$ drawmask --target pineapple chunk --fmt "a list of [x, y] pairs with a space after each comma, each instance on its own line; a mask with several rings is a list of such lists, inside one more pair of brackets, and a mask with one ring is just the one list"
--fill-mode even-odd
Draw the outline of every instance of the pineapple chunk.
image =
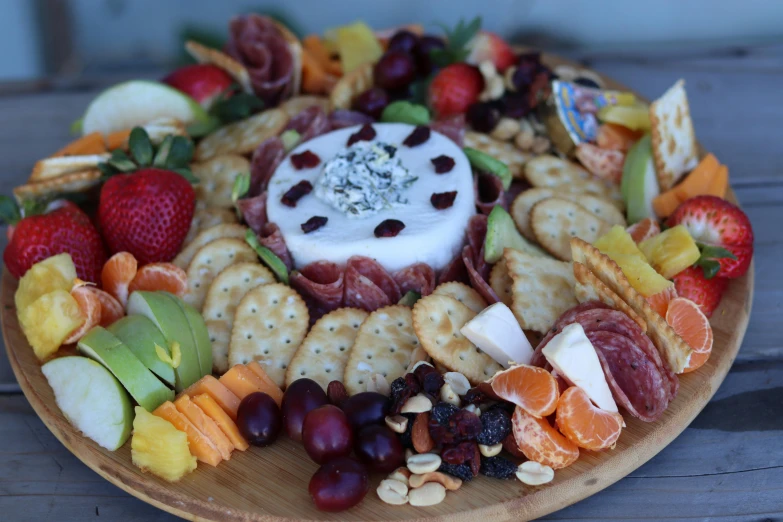
[[144, 408], [137, 406], [135, 410], [135, 415], [131, 445], [132, 462], [143, 471], [148, 471], [170, 482], [177, 481], [197, 467], [197, 458], [191, 455], [186, 434], [178, 430], [168, 421], [148, 412]]
[[646, 258], [631, 236], [622, 226], [614, 225], [607, 233], [597, 239], [592, 245], [604, 253], [611, 252], [618, 254], [636, 256], [645, 261]]
[[74, 280], [77, 276], [74, 264], [69, 253], [63, 253], [48, 258], [33, 265], [19, 281], [18, 289], [15, 294], [15, 303], [17, 310], [21, 311], [40, 297], [55, 290], [61, 290], [70, 291]]
[[363, 22], [359, 21], [351, 24], [339, 27], [330, 32], [327, 41], [333, 43], [340, 58], [344, 74], [349, 73], [365, 63], [374, 63], [382, 56], [383, 50], [371, 28]]
[[86, 319], [75, 298], [67, 290], [57, 289], [42, 296], [21, 310], [17, 311], [20, 325], [35, 353], [39, 360], [43, 360], [55, 353], [72, 331], [81, 326]]
[[695, 242], [686, 228], [682, 225], [677, 225], [639, 244], [639, 247], [649, 262], [663, 277], [670, 279], [696, 262], [700, 256], [700, 252]]
[[673, 283], [662, 276], [645, 260], [633, 255], [623, 254], [619, 254], [612, 252], [606, 252], [604, 253], [618, 264], [632, 287], [646, 298], [653, 295], [668, 289], [673, 286]]

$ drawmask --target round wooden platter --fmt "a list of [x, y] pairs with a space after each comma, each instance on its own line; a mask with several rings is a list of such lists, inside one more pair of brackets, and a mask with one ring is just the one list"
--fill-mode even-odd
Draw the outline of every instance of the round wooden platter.
[[[503, 481], [481, 477], [448, 494], [444, 502], [432, 507], [391, 506], [381, 502], [373, 491], [382, 477], [374, 475], [368, 495], [356, 508], [338, 513], [325, 513], [316, 510], [308, 495], [307, 484], [318, 466], [309, 459], [301, 446], [282, 435], [276, 444], [267, 448], [252, 448], [245, 452], [235, 451], [231, 460], [214, 467], [201, 463], [196, 470], [174, 485], [142, 472], [131, 463], [130, 441], [115, 452], [105, 450], [73, 428], [56, 405], [53, 394], [17, 321], [14, 299], [17, 282], [4, 268], [2, 278], [2, 329], [9, 360], [21, 388], [38, 415], [54, 435], [85, 464], [111, 483], [146, 502], [188, 520], [231, 521], [333, 520], [362, 521], [426, 520], [431, 521], [513, 521], [533, 519], [561, 509], [603, 489], [627, 475], [658, 453], [685, 429], [712, 397], [727, 374], [738, 352], [748, 323], [753, 293], [754, 272], [752, 268], [744, 277], [732, 281], [711, 321], [714, 332], [714, 347], [709, 361], [697, 371], [680, 377], [680, 392], [657, 423], [644, 423], [626, 415], [627, 426], [613, 450], [598, 453], [583, 451], [578, 461], [570, 467], [556, 472], [554, 481], [541, 487], [529, 487], [516, 480]], [[546, 61], [551, 65], [571, 62], [547, 55]], [[610, 88], [626, 89], [618, 83], [605, 79]]]

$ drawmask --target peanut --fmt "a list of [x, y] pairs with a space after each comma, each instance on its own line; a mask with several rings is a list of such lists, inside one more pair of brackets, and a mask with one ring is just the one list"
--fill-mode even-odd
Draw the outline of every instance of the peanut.
[[446, 488], [442, 485], [436, 482], [429, 482], [416, 489], [409, 491], [408, 496], [408, 500], [411, 505], [420, 507], [436, 505], [445, 500]]
[[407, 429], [408, 422], [408, 418], [399, 414], [394, 416], [389, 416], [385, 417], [385, 424], [394, 432], [399, 434], [404, 433]]
[[535, 135], [531, 128], [530, 130], [524, 129], [517, 134], [514, 139], [514, 143], [517, 148], [524, 152], [528, 152], [532, 149], [535, 138]]
[[408, 486], [402, 482], [396, 480], [386, 479], [381, 481], [376, 491], [377, 491], [378, 497], [385, 503], [392, 505], [403, 505], [408, 503]]
[[490, 134], [491, 137], [503, 141], [510, 141], [520, 130], [520, 125], [518, 121], [514, 119], [506, 117], [502, 117]]
[[440, 456], [433, 453], [424, 453], [420, 454], [415, 454], [407, 458], [406, 462], [409, 470], [414, 474], [422, 474], [436, 471], [440, 466], [442, 462]]
[[443, 376], [446, 384], [448, 384], [457, 395], [462, 396], [467, 393], [471, 386], [467, 378], [461, 372], [446, 372]]
[[417, 394], [406, 401], [401, 410], [401, 413], [419, 413], [429, 411], [432, 409], [432, 402], [428, 397], [422, 394]]
[[402, 482], [407, 485], [409, 484], [409, 479], [413, 474], [405, 467], [399, 467], [386, 478], [392, 480], [396, 480]]
[[441, 388], [439, 393], [441, 401], [443, 401], [453, 405], [459, 407], [460, 403], [460, 399], [458, 395], [454, 391], [447, 381]]
[[436, 471], [423, 474], [415, 474], [410, 477], [409, 481], [409, 485], [411, 489], [421, 488], [424, 484], [434, 482], [438, 483], [445, 487], [447, 490], [454, 491], [460, 488], [463, 480], [441, 472]]
[[470, 412], [475, 414], [475, 415], [479, 416], [481, 415], [481, 411], [479, 407], [474, 404], [470, 404], [463, 408], [463, 409]]
[[535, 154], [542, 154], [548, 151], [551, 145], [549, 138], [542, 136], [536, 136], [533, 141], [532, 150]]
[[389, 396], [391, 391], [390, 386], [386, 378], [381, 374], [376, 373], [371, 376], [367, 383], [367, 391], [381, 393], [382, 395]]
[[486, 457], [492, 457], [498, 455], [502, 451], [503, 447], [503, 443], [499, 443], [489, 446], [487, 445], [479, 444], [479, 450], [481, 454]]
[[516, 475], [519, 480], [525, 484], [532, 486], [536, 486], [548, 483], [554, 479], [554, 470], [550, 467], [534, 461], [527, 461], [519, 465]]

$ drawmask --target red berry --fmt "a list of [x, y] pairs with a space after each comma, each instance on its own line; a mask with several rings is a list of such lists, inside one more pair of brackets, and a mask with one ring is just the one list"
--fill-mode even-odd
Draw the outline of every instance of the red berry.
[[101, 191], [98, 213], [99, 226], [111, 253], [126, 251], [134, 255], [141, 265], [156, 262], [168, 262], [178, 253], [190, 227], [195, 205], [195, 193], [189, 182], [179, 174], [166, 170], [150, 168], [127, 174], [115, 175], [108, 180]]
[[728, 280], [720, 277], [714, 277], [710, 279], [706, 279], [701, 268], [697, 266], [691, 266], [674, 277], [675, 288], [679, 297], [687, 298], [697, 304], [706, 317], [710, 317], [719, 304], [723, 294], [728, 284]]
[[463, 63], [456, 63], [446, 67], [437, 73], [430, 84], [428, 92], [428, 103], [437, 116], [441, 117], [465, 113], [470, 105], [476, 102], [483, 88], [483, 78], [476, 67]]
[[475, 38], [471, 44], [471, 51], [466, 60], [469, 63], [477, 65], [484, 61], [491, 61], [495, 66], [498, 71], [503, 72], [507, 68], [515, 63], [516, 56], [509, 44], [504, 41], [499, 35], [486, 31], [481, 31]]
[[222, 68], [209, 64], [196, 64], [179, 68], [163, 78], [162, 82], [188, 95], [205, 107], [209, 107], [221, 93], [225, 92], [234, 82], [233, 78]]

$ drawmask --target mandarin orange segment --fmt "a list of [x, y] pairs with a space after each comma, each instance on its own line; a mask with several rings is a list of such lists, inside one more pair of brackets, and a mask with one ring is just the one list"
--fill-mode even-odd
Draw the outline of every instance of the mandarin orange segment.
[[703, 365], [709, 358], [713, 344], [713, 332], [709, 321], [697, 304], [687, 298], [677, 297], [670, 302], [665, 317], [667, 322], [684, 341], [692, 348], [693, 352], [684, 373], [694, 371]]
[[123, 306], [117, 299], [107, 292], [91, 285], [90, 291], [95, 294], [100, 301], [102, 310], [100, 322], [100, 326], [107, 327], [109, 326], [121, 318], [125, 316], [125, 311]]
[[101, 303], [96, 294], [92, 292], [93, 287], [77, 283], [77, 285], [70, 292], [76, 301], [82, 313], [86, 319], [81, 325], [71, 332], [64, 342], [64, 344], [68, 344], [77, 342], [90, 330], [101, 323]]
[[513, 434], [519, 448], [528, 459], [550, 467], [554, 469], [562, 469], [574, 463], [579, 457], [579, 448], [553, 427], [550, 424], [548, 420], [534, 417], [521, 408], [516, 407], [512, 420], [512, 426]]
[[521, 364], [497, 373], [488, 381], [493, 391], [501, 398], [517, 405], [535, 417], [544, 417], [555, 412], [559, 395], [557, 382], [551, 373], [542, 368]]
[[651, 306], [660, 316], [665, 318], [669, 303], [678, 296], [675, 286], [672, 286], [668, 288], [645, 298]]
[[183, 269], [171, 263], [162, 262], [148, 264], [140, 268], [136, 273], [129, 285], [129, 293], [136, 291], [166, 291], [171, 293], [180, 297], [184, 296], [187, 289], [187, 274]]
[[630, 226], [626, 230], [631, 236], [635, 243], [639, 243], [658, 235], [661, 231], [658, 221], [652, 218], [648, 217]]
[[127, 304], [129, 293], [129, 285], [136, 275], [138, 266], [136, 258], [130, 252], [120, 252], [113, 255], [103, 266], [101, 277], [103, 289], [113, 296], [121, 303], [123, 307]]
[[556, 413], [556, 424], [561, 433], [569, 440], [581, 448], [592, 450], [600, 450], [613, 447], [621, 434], [623, 423], [623, 418], [619, 413], [606, 411], [593, 405], [586, 393], [580, 387], [572, 386], [563, 393], [559, 400]]

